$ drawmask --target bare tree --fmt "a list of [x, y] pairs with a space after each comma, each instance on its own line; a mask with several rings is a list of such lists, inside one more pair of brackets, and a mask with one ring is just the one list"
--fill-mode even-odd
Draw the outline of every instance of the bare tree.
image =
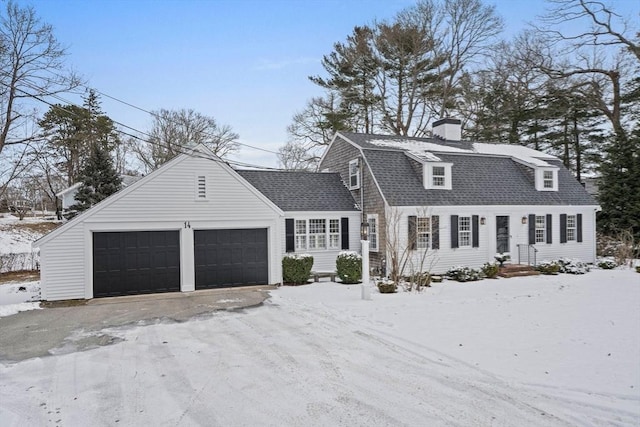
[[295, 141], [290, 141], [278, 149], [278, 154], [277, 154], [279, 166], [285, 170], [300, 171], [311, 171], [315, 169], [317, 165], [317, 158], [309, 155], [309, 150], [299, 142]]
[[27, 99], [35, 97], [44, 97], [76, 88], [81, 82], [76, 74], [65, 69], [63, 61], [66, 53], [54, 36], [52, 27], [41, 22], [32, 7], [22, 7], [10, 0], [3, 9], [0, 18], [0, 154], [6, 146], [28, 143], [37, 136], [33, 133], [23, 132], [27, 123], [36, 119], [29, 109]]
[[223, 157], [238, 150], [240, 145], [236, 142], [239, 137], [229, 125], [219, 125], [213, 117], [203, 115], [191, 109], [171, 110], [162, 109], [153, 113], [154, 117], [148, 140], [140, 143], [135, 149], [137, 155], [147, 170], [153, 170], [177, 155], [183, 153], [185, 148], [193, 144], [203, 143], [218, 156]]

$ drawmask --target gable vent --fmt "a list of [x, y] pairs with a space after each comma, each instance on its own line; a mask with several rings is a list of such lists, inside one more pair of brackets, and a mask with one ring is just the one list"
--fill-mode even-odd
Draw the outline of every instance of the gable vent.
[[200, 199], [206, 199], [206, 177], [204, 176], [198, 176], [197, 179], [197, 198]]

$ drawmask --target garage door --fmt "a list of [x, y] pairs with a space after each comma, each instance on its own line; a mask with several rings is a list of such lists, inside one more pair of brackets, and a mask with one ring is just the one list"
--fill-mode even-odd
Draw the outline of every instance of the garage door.
[[268, 284], [268, 260], [267, 229], [225, 229], [221, 230], [194, 230], [195, 267], [195, 289], [202, 289], [263, 284]]
[[135, 232], [99, 232], [93, 233], [93, 275], [94, 297], [103, 297], [180, 291], [180, 262], [179, 231], [137, 231]]

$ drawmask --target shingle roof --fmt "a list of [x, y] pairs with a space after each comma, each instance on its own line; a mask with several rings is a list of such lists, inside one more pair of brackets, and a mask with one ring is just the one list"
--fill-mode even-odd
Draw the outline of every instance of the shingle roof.
[[240, 175], [284, 211], [357, 211], [356, 204], [351, 194], [345, 186], [338, 173], [326, 173], [278, 171], [236, 170]]
[[[342, 133], [350, 141], [360, 146], [370, 168], [377, 181], [384, 196], [391, 206], [425, 206], [470, 205], [597, 205], [595, 201], [557, 158], [541, 153], [537, 158], [537, 152], [527, 149], [524, 154], [534, 160], [539, 159], [546, 165], [558, 168], [558, 191], [536, 191], [533, 176], [533, 169], [507, 156], [498, 154], [472, 152], [477, 144], [469, 142], [443, 142], [436, 139]], [[437, 157], [443, 162], [452, 163], [452, 190], [432, 189], [425, 189], [422, 183], [422, 177], [411, 166], [410, 159], [406, 154], [409, 150], [371, 143], [371, 141], [396, 141], [400, 139], [410, 142], [425, 142], [444, 146], [443, 151], [437, 151]], [[480, 149], [484, 149], [487, 144], [480, 144]]]

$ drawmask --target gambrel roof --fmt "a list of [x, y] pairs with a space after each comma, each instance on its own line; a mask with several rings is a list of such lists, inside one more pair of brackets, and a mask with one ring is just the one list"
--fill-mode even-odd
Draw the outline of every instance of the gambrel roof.
[[[340, 132], [336, 136], [358, 147], [387, 202], [393, 206], [404, 206], [491, 205], [598, 205], [558, 158], [529, 148], [517, 145], [443, 141], [436, 138], [417, 138]], [[421, 162], [435, 163], [439, 162], [452, 164], [452, 189], [426, 189], [423, 183], [423, 176], [415, 168]], [[535, 186], [534, 171], [535, 167], [558, 169], [558, 191], [538, 191]]]
[[291, 171], [236, 170], [242, 177], [284, 211], [359, 211], [351, 194], [342, 181], [340, 175], [336, 173], [326, 173]]

